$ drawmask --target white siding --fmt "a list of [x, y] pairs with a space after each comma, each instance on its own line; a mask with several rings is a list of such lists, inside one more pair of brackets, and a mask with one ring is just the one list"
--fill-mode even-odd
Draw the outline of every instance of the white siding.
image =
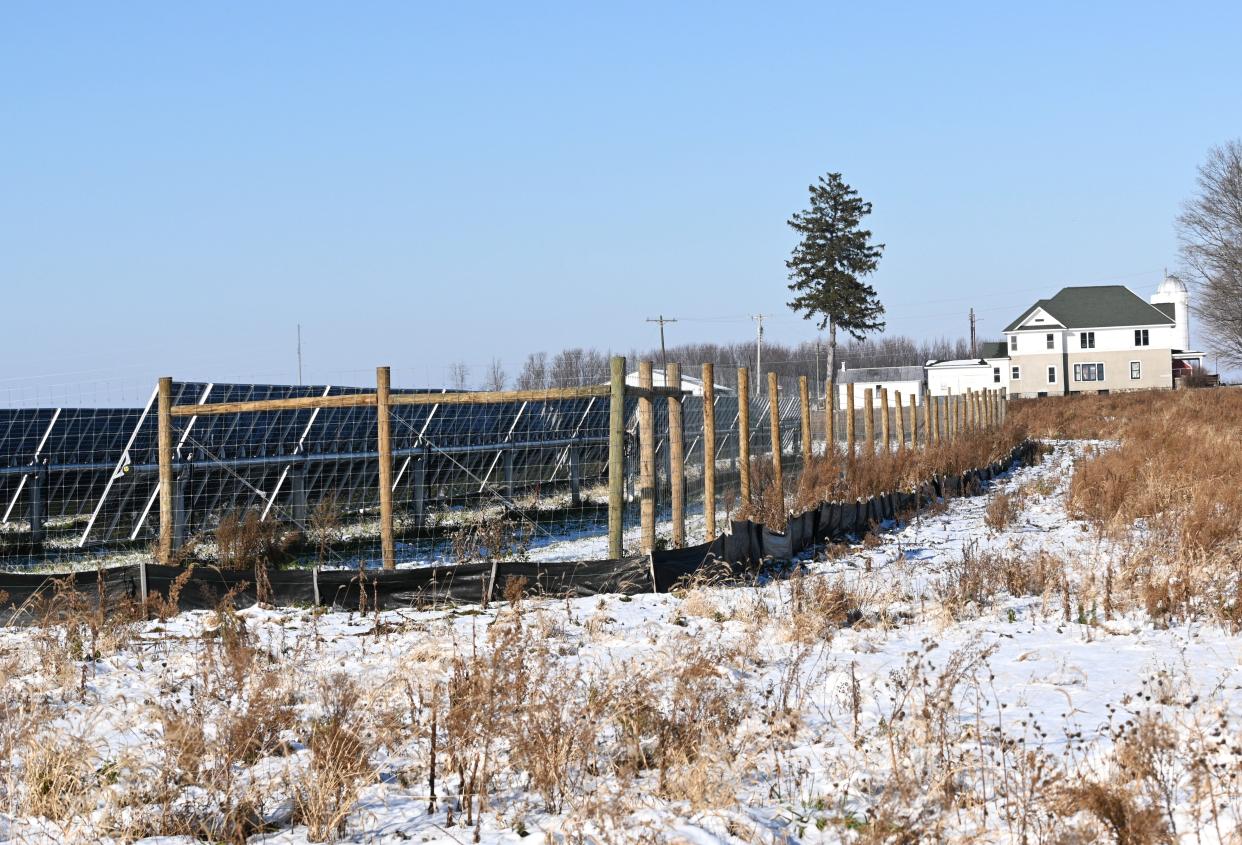
[[[962, 394], [968, 389], [975, 391], [990, 390], [1001, 388], [1008, 390], [1009, 380], [1009, 359], [989, 359], [987, 364], [977, 364], [969, 366], [934, 365], [927, 368], [928, 390], [933, 395], [947, 395], [950, 391], [955, 395]], [[999, 381], [996, 380], [996, 369], [999, 369]]]

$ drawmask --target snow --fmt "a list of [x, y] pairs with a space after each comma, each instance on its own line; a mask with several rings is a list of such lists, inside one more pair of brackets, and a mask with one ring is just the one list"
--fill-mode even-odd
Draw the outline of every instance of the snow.
[[[640, 840], [694, 843], [850, 841], [903, 766], [915, 770], [934, 749], [911, 745], [905, 756], [891, 755], [879, 739], [920, 700], [944, 732], [960, 738], [976, 728], [1016, 739], [1019, 748], [1061, 759], [1073, 771], [1105, 770], [1118, 724], [1148, 709], [1181, 719], [1222, 719], [1236, 731], [1242, 708], [1242, 639], [1203, 621], [1160, 629], [1138, 610], [1081, 621], [1078, 607], [1067, 622], [1057, 595], [1010, 597], [949, 613], [935, 598], [968, 553], [1034, 557], [1042, 553], [1066, 560], [1075, 586], [1085, 585], [1118, 550], [1065, 512], [1064, 496], [1076, 460], [1100, 444], [1061, 441], [1042, 464], [1017, 470], [996, 488], [1027, 491], [1018, 519], [999, 532], [984, 523], [989, 497], [953, 500], [942, 510], [885, 532], [877, 545], [805, 564], [811, 578], [840, 583], [870, 597], [865, 623], [838, 628], [829, 638], [799, 639], [785, 623], [795, 587], [787, 580], [754, 587], [700, 587], [687, 594], [528, 601], [519, 609], [394, 610], [368, 616], [251, 606], [237, 613], [257, 645], [291, 668], [303, 720], [323, 715], [313, 691], [349, 679], [362, 691], [390, 690], [395, 679], [418, 690], [445, 680], [453, 655], [481, 647], [495, 623], [518, 613], [554, 647], [555, 659], [585, 680], [626, 671], [658, 677], [691, 652], [712, 655], [745, 708], [731, 741], [738, 756], [723, 763], [732, 800], [706, 804], [660, 797], [650, 783], [603, 778], [592, 797], [611, 809], [590, 812], [582, 795], [554, 814], [517, 779], [500, 782], [475, 834], [444, 797], [455, 779], [444, 772], [437, 810], [429, 814], [426, 782], [406, 783], [394, 773], [414, 751], [390, 750], [378, 764], [381, 776], [359, 792], [341, 842], [535, 843]], [[120, 774], [87, 817], [68, 822], [19, 816], [11, 799], [0, 807], [0, 840], [17, 842], [107, 841], [104, 807], [145, 767], [159, 766], [162, 712], [189, 707], [200, 682], [205, 637], [221, 624], [215, 613], [189, 612], [167, 621], [144, 623], [135, 641], [97, 660], [79, 662], [80, 678], [56, 674], [44, 660], [47, 633], [36, 629], [0, 629], [0, 665], [8, 698], [23, 690], [50, 703], [59, 733], [83, 738], [98, 766], [113, 765]], [[262, 797], [260, 811], [276, 829], [250, 838], [263, 843], [307, 843], [307, 829], [290, 825], [291, 803], [281, 781], [308, 760], [306, 748], [293, 739], [290, 755], [260, 759], [237, 774]], [[1017, 843], [1014, 821], [994, 812], [935, 819], [938, 838]], [[539, 559], [606, 557], [605, 538], [576, 538], [536, 549]], [[933, 825], [933, 810], [916, 799], [910, 809], [919, 825]], [[1226, 840], [1238, 821], [1236, 804], [1220, 819]], [[141, 841], [166, 845], [193, 841], [167, 835]], [[1197, 839], [1183, 833], [1184, 841], [1218, 841], [1214, 826]], [[954, 672], [960, 681], [945, 691], [938, 684]], [[983, 742], [978, 754], [999, 753], [999, 744]], [[179, 800], [208, 799], [191, 788]], [[1178, 831], [1191, 830], [1183, 807]]]

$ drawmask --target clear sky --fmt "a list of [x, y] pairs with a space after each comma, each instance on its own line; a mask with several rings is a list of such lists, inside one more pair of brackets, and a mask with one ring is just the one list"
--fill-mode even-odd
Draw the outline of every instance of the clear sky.
[[1147, 296], [1177, 258], [1173, 219], [1209, 146], [1242, 134], [1242, 4], [766, 4], [302, 3], [7, 3], [0, 7], [0, 386], [20, 392], [31, 384], [150, 383], [159, 373], [185, 379], [290, 381], [296, 376], [295, 325], [303, 324], [307, 382], [365, 382], [385, 362], [400, 384], [443, 384], [448, 363], [463, 360], [480, 372], [496, 356], [514, 373], [528, 351], [586, 345], [623, 351], [657, 342], [650, 316], [676, 316], [669, 340], [739, 340], [754, 333], [748, 314], [771, 313], [770, 337], [790, 341], [812, 338], [814, 329], [788, 312], [784, 261], [794, 241], [784, 219], [805, 204], [807, 184], [834, 169], [875, 205], [871, 228], [889, 246], [873, 281], [889, 311], [890, 333], [963, 336], [972, 304], [991, 336], [1030, 302], [1067, 284], [1117, 281]]

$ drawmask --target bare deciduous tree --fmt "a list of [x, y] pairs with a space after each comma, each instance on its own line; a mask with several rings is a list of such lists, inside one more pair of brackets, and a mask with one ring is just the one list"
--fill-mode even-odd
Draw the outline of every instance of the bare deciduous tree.
[[519, 390], [524, 390], [540, 389], [548, 386], [547, 361], [547, 354], [543, 352], [529, 353], [515, 384]]
[[500, 360], [493, 358], [489, 367], [485, 382], [485, 389], [493, 391], [501, 391], [505, 389], [507, 377]]
[[553, 359], [550, 367], [549, 380], [552, 386], [578, 386], [609, 381], [610, 371], [608, 356], [595, 349], [572, 348], [560, 351]]
[[1197, 182], [1198, 194], [1185, 203], [1177, 221], [1182, 258], [1190, 278], [1197, 289], [1195, 313], [1208, 340], [1220, 357], [1233, 366], [1242, 366], [1242, 141], [1234, 140], [1211, 150], [1205, 163], [1200, 167]]
[[469, 379], [470, 368], [465, 362], [456, 362], [449, 365], [449, 375], [451, 386], [457, 389], [465, 389]]

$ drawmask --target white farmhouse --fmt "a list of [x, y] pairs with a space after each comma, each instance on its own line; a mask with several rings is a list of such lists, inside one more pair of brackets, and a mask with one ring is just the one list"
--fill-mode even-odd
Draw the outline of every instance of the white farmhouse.
[[1173, 387], [1176, 360], [1198, 360], [1202, 354], [1189, 351], [1188, 295], [1182, 282], [1171, 278], [1165, 280], [1150, 303], [1121, 285], [1066, 287], [1049, 299], [1039, 300], [1005, 328], [1008, 357], [1008, 389], [1012, 397], [1032, 397], [1081, 392], [1102, 392]]

